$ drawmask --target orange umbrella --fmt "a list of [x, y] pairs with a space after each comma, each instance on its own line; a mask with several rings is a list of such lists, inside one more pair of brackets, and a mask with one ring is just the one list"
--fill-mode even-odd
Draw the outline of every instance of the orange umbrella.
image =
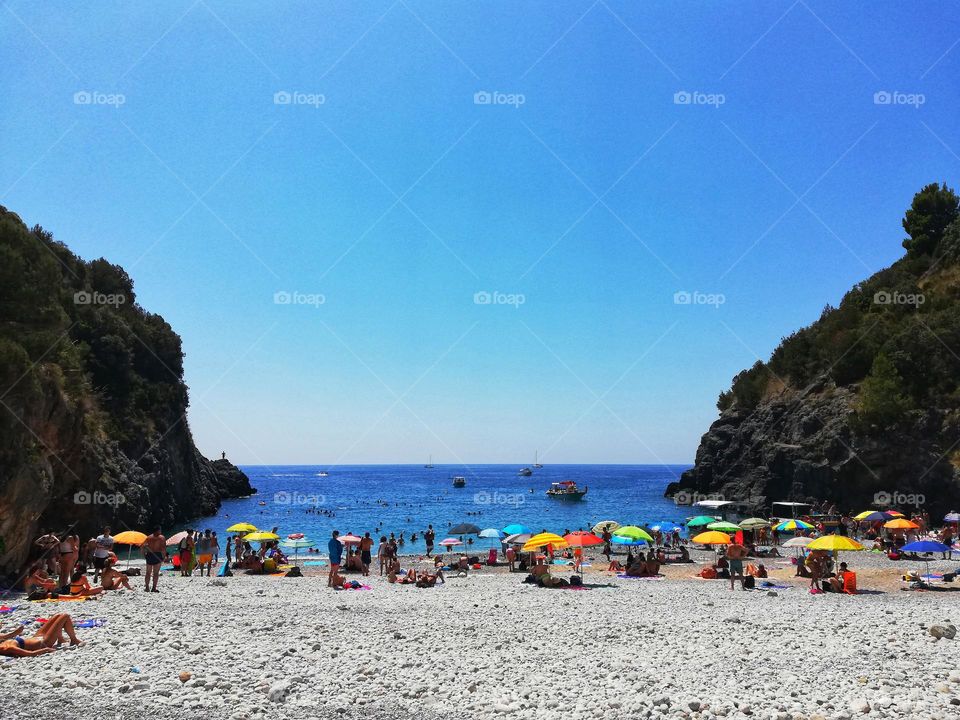
[[592, 533], [584, 531], [574, 531], [562, 537], [566, 540], [569, 546], [587, 547], [602, 544], [604, 540]]
[[726, 545], [732, 543], [730, 536], [725, 533], [718, 531], [707, 531], [696, 536], [690, 541], [696, 544], [713, 545]]
[[904, 518], [898, 518], [884, 523], [884, 527], [890, 529], [917, 529], [920, 527], [911, 521]]

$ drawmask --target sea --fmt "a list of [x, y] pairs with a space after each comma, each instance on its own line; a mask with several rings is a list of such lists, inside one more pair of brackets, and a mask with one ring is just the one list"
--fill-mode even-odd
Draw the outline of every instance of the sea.
[[[668, 483], [678, 478], [689, 465], [592, 465], [548, 465], [534, 469], [531, 477], [518, 476], [518, 465], [437, 465], [432, 468], [415, 465], [277, 466], [241, 466], [258, 492], [250, 497], [225, 500], [217, 516], [198, 518], [187, 525], [196, 529], [213, 529], [221, 539], [229, 534], [225, 529], [237, 522], [248, 522], [263, 530], [276, 530], [282, 539], [297, 532], [316, 542], [315, 547], [324, 549], [333, 529], [359, 536], [368, 531], [374, 538], [403, 532], [406, 541], [400, 552], [411, 554], [425, 551], [421, 533], [432, 523], [438, 543], [452, 526], [463, 523], [499, 529], [518, 522], [534, 531], [562, 532], [590, 528], [602, 520], [615, 520], [621, 524], [651, 525], [665, 521], [682, 524], [692, 511], [662, 496]], [[588, 493], [579, 501], [550, 498], [545, 493], [553, 482], [573, 480]], [[465, 487], [453, 488], [453, 477], [460, 475], [467, 481]], [[473, 538], [475, 547], [482, 548], [493, 541]], [[412, 534], [417, 533], [417, 542], [409, 541]], [[186, 526], [166, 530], [175, 533]]]

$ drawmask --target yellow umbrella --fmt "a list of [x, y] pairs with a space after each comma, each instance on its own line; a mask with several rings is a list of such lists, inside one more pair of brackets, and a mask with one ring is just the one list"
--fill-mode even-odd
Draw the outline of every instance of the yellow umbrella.
[[562, 537], [556, 534], [546, 532], [535, 535], [522, 546], [521, 551], [526, 552], [534, 551], [547, 545], [551, 545], [557, 548], [564, 548], [568, 547], [567, 541]]
[[113, 537], [115, 543], [128, 545], [139, 546], [147, 539], [147, 535], [141, 532], [132, 530], [122, 532], [114, 536]]
[[846, 536], [834, 534], [829, 534], [816, 539], [807, 545], [807, 550], [847, 551], [858, 551], [866, 549], [860, 543]]
[[621, 527], [613, 531], [613, 535], [630, 538], [634, 540], [644, 540], [648, 542], [653, 542], [653, 538], [644, 530], [636, 526], [629, 526]]
[[262, 531], [258, 531], [247, 534], [243, 537], [244, 541], [255, 542], [259, 541], [262, 542], [264, 541], [279, 540], [279, 535], [271, 532]]
[[718, 531], [707, 531], [696, 536], [690, 541], [696, 544], [713, 545], [722, 545], [731, 544], [732, 540], [728, 534]]
[[883, 527], [891, 529], [917, 529], [920, 527], [911, 521], [904, 518], [898, 518], [885, 523]]
[[240, 522], [242, 523], [237, 523], [227, 528], [225, 532], [249, 533], [257, 531], [257, 527], [251, 524]]

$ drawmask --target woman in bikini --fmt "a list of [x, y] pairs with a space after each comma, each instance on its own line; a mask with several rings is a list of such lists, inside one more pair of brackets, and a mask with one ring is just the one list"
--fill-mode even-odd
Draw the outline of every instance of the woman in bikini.
[[11, 657], [30, 657], [54, 652], [60, 644], [64, 643], [64, 632], [69, 638], [71, 647], [82, 644], [75, 634], [71, 617], [65, 613], [55, 615], [42, 625], [32, 637], [25, 637], [21, 635], [23, 628], [18, 628], [8, 633], [0, 634], [0, 655]]
[[86, 567], [79, 565], [73, 575], [69, 587], [69, 594], [75, 596], [93, 596], [104, 592], [102, 587], [95, 588], [91, 586], [86, 576]]
[[68, 585], [73, 575], [74, 571], [79, 555], [79, 538], [75, 535], [68, 535], [59, 543], [59, 581], [62, 594], [68, 591]]

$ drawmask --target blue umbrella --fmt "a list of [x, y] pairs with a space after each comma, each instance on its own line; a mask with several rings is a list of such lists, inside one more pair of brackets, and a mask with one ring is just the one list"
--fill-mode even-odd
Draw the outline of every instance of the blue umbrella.
[[[936, 541], [928, 540], [919, 540], [905, 545], [900, 548], [901, 552], [927, 553], [938, 552], [950, 552], [951, 548], [947, 545]], [[926, 566], [926, 577], [930, 579], [928, 559], [923, 559]]]
[[484, 538], [496, 538], [498, 539], [504, 537], [503, 533], [495, 528], [488, 528], [483, 530], [479, 533], [479, 537]]
[[647, 541], [640, 539], [634, 539], [624, 536], [615, 536], [611, 539], [613, 544], [632, 546], [643, 546], [647, 545]]
[[672, 522], [664, 521], [650, 527], [652, 530], [666, 533], [671, 532], [676, 529], [682, 529], [682, 526]]
[[506, 535], [529, 533], [533, 533], [532, 529], [522, 524], [516, 523], [507, 526], [502, 529], [502, 532]]

